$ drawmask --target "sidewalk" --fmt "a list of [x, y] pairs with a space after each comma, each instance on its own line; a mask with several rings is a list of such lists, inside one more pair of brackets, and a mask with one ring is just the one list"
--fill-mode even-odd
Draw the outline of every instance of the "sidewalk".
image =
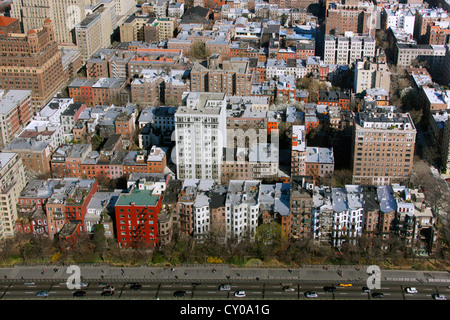
[[[168, 267], [164, 268], [148, 267], [128, 267], [86, 266], [80, 265], [81, 278], [88, 280], [93, 279], [130, 280], [170, 280], [174, 281], [211, 280], [235, 280], [296, 281], [315, 281], [328, 280], [338, 282], [359, 282], [364, 281], [368, 278], [367, 267], [349, 267], [329, 266], [325, 269], [321, 266], [312, 266], [292, 269], [270, 268], [239, 268], [226, 265], [190, 265], [177, 267], [172, 270]], [[0, 280], [41, 280], [64, 281], [72, 274], [67, 272], [67, 266], [58, 266], [59, 270], [55, 271], [53, 266], [43, 266], [0, 268]], [[381, 281], [420, 281], [439, 284], [450, 284], [450, 273], [446, 272], [413, 271], [381, 270]]]

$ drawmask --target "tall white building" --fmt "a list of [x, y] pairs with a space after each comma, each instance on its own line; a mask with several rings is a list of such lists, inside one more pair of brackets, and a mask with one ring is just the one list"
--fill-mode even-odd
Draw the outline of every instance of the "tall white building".
[[178, 179], [212, 179], [220, 183], [221, 173], [221, 164], [223, 153], [227, 138], [226, 129], [226, 95], [222, 93], [188, 92], [184, 98], [184, 105], [179, 107], [175, 115], [175, 138], [176, 144], [175, 151], [176, 155], [177, 175]]
[[95, 53], [102, 49], [110, 47], [111, 43], [111, 37], [117, 24], [117, 18], [114, 5], [113, 3], [102, 3], [93, 9], [92, 13], [75, 26], [75, 32], [76, 44], [81, 53], [83, 63], [87, 62]]
[[325, 35], [324, 54], [323, 60], [325, 64], [350, 65], [356, 61], [365, 58], [375, 57], [376, 42], [374, 36], [355, 36], [350, 32], [343, 36]]
[[85, 0], [13, 0], [11, 7], [11, 17], [21, 20], [24, 32], [33, 29], [41, 27], [46, 19], [51, 19], [54, 27], [56, 41], [60, 43], [71, 43], [75, 42], [71, 33], [76, 24], [80, 23], [86, 17], [85, 4], [86, 4]]
[[15, 222], [18, 218], [17, 207], [16, 207], [20, 193], [26, 185], [25, 170], [21, 159], [17, 153], [0, 152], [0, 212], [1, 216], [0, 221], [0, 241], [7, 237], [12, 237], [15, 233]]
[[415, 22], [416, 18], [415, 15], [415, 11], [408, 8], [404, 9], [400, 8], [391, 9], [393, 8], [387, 8], [382, 11], [382, 15], [384, 19], [384, 28], [387, 29], [391, 28], [403, 30], [404, 32], [413, 36], [414, 34]]
[[333, 215], [332, 240], [333, 246], [340, 246], [345, 241], [351, 241], [362, 234], [364, 213], [363, 200], [363, 196], [361, 192], [361, 187], [358, 185], [346, 185], [345, 188], [332, 188], [332, 200], [334, 216]]

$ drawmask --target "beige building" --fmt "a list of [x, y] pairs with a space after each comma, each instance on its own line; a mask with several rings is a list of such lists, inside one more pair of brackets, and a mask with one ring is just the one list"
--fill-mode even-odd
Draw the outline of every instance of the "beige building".
[[24, 167], [20, 158], [17, 153], [12, 153], [0, 152], [0, 210], [1, 214], [0, 225], [0, 241], [5, 239], [7, 237], [12, 237], [15, 233], [15, 222], [18, 216], [16, 204], [17, 204], [20, 193], [26, 185], [25, 172]]
[[388, 65], [386, 61], [385, 56], [381, 56], [377, 55], [377, 57], [372, 59], [368, 59], [356, 61], [355, 65], [354, 78], [354, 93], [361, 93], [364, 91], [374, 88], [382, 88], [389, 92], [390, 90], [390, 71]]
[[11, 8], [11, 17], [18, 19], [21, 21], [23, 28], [23, 33], [33, 29], [41, 27], [46, 19], [50, 19], [54, 22], [55, 38], [58, 43], [74, 43], [72, 32], [73, 28], [86, 17], [85, 4], [86, 6], [86, 0], [29, 0], [25, 1], [13, 1]]
[[75, 35], [77, 47], [81, 52], [83, 63], [86, 63], [99, 49], [111, 47], [111, 36], [116, 25], [116, 17], [114, 7], [110, 5], [111, 6], [100, 6], [95, 9], [92, 14], [89, 15], [78, 24], [75, 27]]
[[416, 136], [416, 129], [409, 113], [366, 112], [361, 112], [354, 115], [353, 148], [353, 184], [368, 185], [383, 185], [395, 183], [403, 183], [409, 181], [413, 165], [414, 152]]

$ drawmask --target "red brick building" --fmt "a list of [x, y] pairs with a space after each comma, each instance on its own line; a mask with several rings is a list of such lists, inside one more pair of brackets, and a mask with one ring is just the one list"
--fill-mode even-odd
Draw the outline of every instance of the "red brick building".
[[127, 194], [121, 194], [115, 205], [116, 231], [118, 243], [120, 247], [156, 247], [159, 243], [157, 218], [161, 210], [161, 195], [153, 195], [151, 190], [133, 190]]

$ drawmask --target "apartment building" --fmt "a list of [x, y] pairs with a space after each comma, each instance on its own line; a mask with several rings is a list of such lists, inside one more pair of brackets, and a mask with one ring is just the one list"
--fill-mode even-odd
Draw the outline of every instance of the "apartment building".
[[111, 47], [111, 36], [116, 26], [116, 15], [114, 7], [113, 5], [104, 3], [95, 8], [92, 13], [85, 17], [82, 21], [75, 25], [74, 29], [76, 44], [81, 53], [82, 61], [84, 65], [99, 49]]
[[323, 60], [324, 64], [328, 64], [349, 65], [353, 64], [355, 60], [361, 59], [375, 57], [376, 50], [375, 39], [373, 36], [355, 36], [351, 33], [347, 33], [343, 36], [325, 35], [324, 44], [324, 53]]
[[161, 195], [153, 194], [152, 190], [142, 190], [134, 188], [129, 193], [121, 194], [118, 199], [115, 205], [116, 231], [118, 243], [120, 247], [140, 248], [145, 247], [155, 247], [159, 244], [158, 231], [158, 216], [161, 210]]
[[350, 31], [356, 34], [375, 36], [376, 28], [377, 8], [371, 1], [363, 1], [359, 2], [355, 1], [330, 1], [326, 3], [325, 33], [335, 35], [343, 35], [345, 32]]
[[368, 90], [374, 88], [380, 88], [385, 89], [388, 93], [390, 90], [391, 74], [387, 63], [384, 56], [377, 55], [377, 58], [371, 59], [359, 60], [355, 62], [354, 79], [354, 93], [361, 93]]
[[62, 129], [59, 123], [54, 123], [47, 121], [32, 120], [2, 151], [5, 151], [17, 153], [21, 159], [25, 168], [27, 177], [31, 177], [35, 175], [50, 175], [50, 163], [51, 155], [58, 146], [63, 143], [63, 136]]
[[7, 90], [32, 90], [31, 102], [33, 112], [36, 112], [46, 105], [48, 101], [52, 99], [65, 83], [66, 77], [63, 67], [61, 52], [55, 39], [54, 27], [52, 21], [48, 19], [37, 29], [32, 29], [25, 33], [0, 34], [0, 88]]
[[428, 24], [432, 22], [450, 22], [450, 17], [446, 11], [442, 8], [423, 8], [416, 10], [415, 17], [415, 23], [414, 38], [418, 40], [418, 43], [426, 43], [426, 36]]
[[184, 92], [189, 91], [189, 84], [186, 80], [185, 70], [175, 70], [175, 69], [168, 71], [146, 69], [148, 70], [143, 70], [141, 76], [131, 80], [131, 102], [133, 103], [146, 104], [150, 106], [155, 106], [164, 105], [169, 106], [182, 104], [182, 97]]
[[72, 33], [74, 26], [82, 21], [86, 16], [86, 12], [85, 8], [86, 4], [86, 0], [29, 0], [25, 1], [13, 1], [11, 8], [11, 17], [19, 19], [22, 25], [22, 31], [26, 33], [30, 30], [41, 27], [46, 19], [52, 20], [54, 24], [55, 36], [55, 42], [62, 44], [71, 44], [75, 43]]
[[448, 21], [444, 22], [435, 22], [433, 21], [428, 23], [427, 27], [427, 31], [425, 37], [425, 42], [426, 44], [435, 45], [445, 45], [449, 44], [450, 40], [450, 32], [449, 23]]
[[158, 106], [160, 107], [148, 107], [141, 111], [138, 118], [139, 138], [139, 147], [146, 149], [154, 145], [170, 145], [172, 141], [172, 134], [175, 129], [175, 114], [178, 107]]
[[29, 122], [32, 116], [31, 103], [31, 98], [32, 90], [10, 90], [0, 98], [0, 147], [6, 146]]
[[227, 241], [241, 241], [245, 239], [250, 240], [254, 240], [258, 223], [258, 219], [260, 207], [260, 202], [259, 198], [261, 182], [256, 180], [243, 180], [245, 181], [231, 180], [228, 186], [227, 198], [225, 203], [226, 209], [225, 213], [226, 217], [226, 237]]
[[291, 175], [294, 176], [303, 175], [306, 171], [306, 129], [304, 125], [292, 125], [292, 137], [291, 141], [292, 145], [291, 150]]
[[59, 240], [64, 248], [72, 248], [76, 243], [79, 236], [87, 231], [84, 225], [84, 219], [87, 213], [87, 206], [94, 195], [98, 190], [98, 184], [96, 180], [72, 178], [63, 178], [53, 189], [53, 193], [46, 203], [48, 234], [51, 239], [55, 238]]
[[406, 33], [412, 36], [414, 35], [415, 23], [416, 18], [414, 9], [407, 8], [403, 8], [399, 6], [384, 6], [381, 8], [380, 19], [381, 28], [386, 30], [390, 28], [395, 29], [402, 30]]
[[433, 77], [434, 79], [438, 79], [442, 76], [444, 68], [445, 63], [446, 47], [443, 45], [437, 45], [403, 44], [397, 42], [395, 45], [394, 52], [396, 64], [398, 66], [407, 68], [411, 66], [414, 59], [420, 62], [426, 62], [428, 67], [427, 68], [429, 72]]
[[313, 236], [312, 224], [313, 214], [313, 188], [314, 184], [312, 178], [300, 175], [291, 177], [290, 195], [291, 235], [292, 238], [297, 240], [304, 239], [311, 239]]
[[252, 82], [252, 71], [250, 70], [248, 61], [221, 61], [220, 56], [212, 55], [208, 61], [207, 67], [200, 62], [196, 62], [192, 68], [190, 74], [190, 83], [191, 91], [204, 92], [222, 92], [231, 95], [245, 96], [250, 95]]
[[15, 235], [15, 223], [18, 217], [17, 206], [19, 196], [26, 184], [25, 170], [21, 159], [17, 153], [5, 152], [0, 152], [0, 200], [0, 210], [3, 218], [0, 221], [0, 240], [4, 240], [4, 239]]
[[81, 178], [82, 176], [81, 165], [83, 160], [92, 150], [91, 144], [62, 144], [59, 148], [55, 150], [51, 157], [50, 166], [51, 164], [51, 174], [53, 178], [76, 177]]
[[148, 25], [152, 25], [154, 20], [155, 20], [154, 15], [146, 14], [134, 14], [127, 18], [127, 19], [120, 27], [120, 38], [121, 42], [144, 41], [149, 41], [150, 39], [146, 37], [145, 28]]
[[84, 103], [88, 106], [107, 105], [114, 104], [127, 103], [129, 99], [129, 93], [125, 90], [126, 84], [126, 78], [106, 78], [90, 79], [76, 78], [67, 86], [69, 95], [76, 103]]
[[373, 112], [360, 112], [354, 115], [353, 140], [353, 183], [364, 185], [382, 185], [394, 183], [401, 183], [409, 181], [412, 170], [416, 135], [416, 129], [409, 113]]
[[341, 246], [344, 241], [347, 241], [351, 243], [355, 243], [355, 238], [362, 236], [364, 215], [363, 196], [360, 185], [347, 185], [343, 188], [332, 188], [332, 201], [334, 216], [333, 214], [332, 240], [332, 245], [337, 247]]
[[223, 153], [223, 149], [226, 145], [227, 138], [226, 125], [226, 101], [224, 93], [217, 93], [191, 92], [186, 95], [184, 105], [179, 107], [175, 115], [175, 131], [177, 171], [177, 175], [178, 179], [212, 179], [216, 181], [220, 181], [221, 173], [221, 164]]
[[54, 186], [58, 184], [58, 180], [37, 180], [33, 179], [27, 184], [20, 194], [17, 205], [18, 214], [18, 218], [16, 221], [16, 230], [17, 234], [30, 234], [41, 237], [48, 237], [48, 229], [46, 211], [45, 205], [50, 197], [52, 196]]

